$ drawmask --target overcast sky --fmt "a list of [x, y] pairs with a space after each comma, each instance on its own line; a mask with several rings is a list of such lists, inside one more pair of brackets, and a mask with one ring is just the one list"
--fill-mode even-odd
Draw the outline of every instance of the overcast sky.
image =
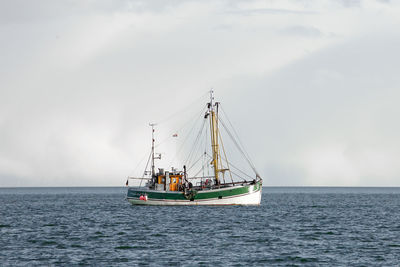
[[214, 87], [216, 97], [223, 103], [266, 185], [283, 186], [400, 186], [400, 51], [400, 1], [367, 0], [185, 1], [104, 1], [2, 0], [0, 4], [0, 186], [93, 186], [122, 185], [148, 150], [150, 132], [148, 125], [183, 108]]

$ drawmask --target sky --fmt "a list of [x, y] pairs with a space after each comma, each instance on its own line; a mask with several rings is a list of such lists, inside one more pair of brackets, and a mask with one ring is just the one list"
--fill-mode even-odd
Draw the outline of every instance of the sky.
[[[138, 1], [40, 0], [36, 1], [0, 0], [0, 187], [29, 186], [123, 186], [127, 176], [133, 175], [138, 164], [148, 152], [151, 138], [148, 122], [159, 122], [171, 115], [185, 115], [185, 108], [205, 96], [212, 87], [217, 99], [221, 101], [266, 186], [400, 186], [400, 108], [398, 104], [400, 97], [400, 2], [377, 0], [302, 0], [162, 1], [152, 0]], [[164, 123], [157, 131], [173, 131], [175, 126]]]

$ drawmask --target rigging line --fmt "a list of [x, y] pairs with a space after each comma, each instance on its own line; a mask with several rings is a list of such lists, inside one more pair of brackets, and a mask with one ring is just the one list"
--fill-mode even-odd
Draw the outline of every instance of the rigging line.
[[[198, 153], [198, 151], [201, 151], [201, 147], [202, 147], [201, 141], [197, 141], [198, 145], [196, 145], [196, 148], [192, 151], [194, 151], [191, 155], [190, 160], [187, 161], [186, 165], [191, 167], [191, 168], [199, 161], [194, 159], [196, 155], [200, 154], [200, 158], [202, 157], [201, 153]], [[192, 162], [195, 160], [195, 162], [193, 164]]]
[[236, 146], [238, 149], [240, 153], [241, 151], [242, 156], [246, 159], [247, 162], [248, 160], [249, 165], [252, 166], [251, 162], [249, 162], [249, 160], [246, 156], [239, 144], [238, 144], [236, 140], [232, 134], [229, 130], [224, 123], [222, 119], [220, 119], [221, 122], [224, 128], [228, 134], [229, 135]]
[[203, 176], [205, 176], [205, 167], [206, 165], [208, 170], [208, 161], [206, 159], [207, 150], [207, 146], [208, 142], [207, 143], [208, 137], [207, 139], [208, 128], [208, 124], [206, 124], [205, 134], [204, 137], [205, 135], [204, 144], [204, 149], [202, 166], [203, 170]]
[[[205, 140], [203, 139], [207, 138], [207, 131], [206, 126], [207, 128], [207, 123], [204, 123], [205, 127], [203, 126], [202, 134], [201, 135], [199, 139], [199, 144], [197, 148], [195, 153], [193, 154], [193, 158], [196, 155], [200, 155], [201, 158], [204, 158], [203, 146], [205, 142]], [[204, 136], [205, 138], [202, 137]]]
[[163, 124], [168, 121], [172, 118], [175, 117], [176, 114], [182, 113], [182, 112], [187, 110], [192, 107], [196, 103], [210, 93], [209, 92], [208, 90], [207, 92], [203, 94], [199, 97], [181, 109], [175, 112], [171, 115], [170, 115], [164, 119], [157, 123], [158, 125]]
[[193, 154], [192, 155], [191, 159], [188, 163], [189, 167], [190, 166], [193, 159], [196, 155], [200, 154], [200, 157], [202, 157], [202, 153], [200, 153], [202, 150], [202, 148], [204, 140], [202, 137], [204, 134], [205, 136], [204, 125], [206, 125], [206, 123], [205, 122], [201, 130], [201, 134], [199, 135], [198, 144], [197, 148], [195, 149]]
[[[254, 177], [252, 177], [246, 173], [236, 166], [231, 162], [229, 162], [230, 166], [234, 168], [236, 170], [243, 174], [245, 176], [251, 179], [254, 179]], [[228, 159], [223, 158], [226, 160]]]
[[203, 157], [203, 155], [201, 155], [187, 170], [187, 172], [193, 168]]
[[219, 135], [222, 148], [225, 158], [225, 159], [227, 166], [230, 176], [232, 182], [233, 184], [233, 180], [229, 165], [229, 164], [225, 151], [222, 138], [220, 131], [218, 133]]
[[[174, 156], [169, 165], [171, 167], [175, 160], [178, 155], [182, 150], [186, 142], [189, 138], [194, 129], [197, 124], [195, 119], [192, 127], [188, 134], [185, 137], [183, 142]], [[207, 107], [208, 106], [204, 106], [204, 107], [201, 112], [200, 115], [202, 118], [204, 112]]]
[[193, 155], [193, 153], [197, 147], [197, 146], [199, 142], [200, 137], [204, 128], [205, 120], [203, 120], [200, 130], [197, 135], [195, 139], [195, 141], [191, 149], [187, 159], [185, 162], [185, 165], [188, 165], [188, 162], [189, 164]]
[[151, 158], [152, 154], [152, 152], [150, 152], [147, 163], [146, 162], [146, 166], [142, 176], [142, 180], [141, 178], [139, 187], [141, 187], [142, 182], [146, 173], [147, 168]]
[[232, 168], [233, 166], [233, 168], [249, 178], [254, 179], [254, 177], [252, 177], [241, 170], [236, 166], [231, 163], [230, 164]]
[[231, 138], [234, 143], [238, 149], [242, 154], [244, 158], [245, 158], [247, 162], [253, 170], [258, 177], [258, 173], [255, 168], [255, 167], [252, 163], [249, 158], [247, 158], [245, 153], [244, 153], [242, 149], [237, 142], [230, 131], [229, 130], [224, 123], [223, 120], [220, 119], [220, 121], [226, 131]]
[[194, 176], [195, 178], [198, 174], [199, 176], [199, 174], [202, 170], [201, 168]]
[[230, 168], [231, 167], [234, 169], [238, 171], [245, 176], [251, 179], [253, 179], [255, 178], [246, 173], [236, 166], [231, 162], [228, 164], [230, 164]]
[[232, 172], [233, 174], [242, 179], [246, 182], [247, 182], [247, 180], [238, 174], [234, 172]]
[[[212, 161], [213, 157], [207, 153], [204, 154], [207, 156], [208, 156], [209, 160], [211, 159]], [[212, 176], [210, 176], [209, 171], [210, 168], [206, 168], [208, 169], [208, 175], [209, 177], [216, 177], [211, 175]], [[208, 165], [208, 160], [207, 163]]]
[[[221, 173], [224, 183], [226, 183], [225, 178], [225, 172], [223, 171], [221, 172], [220, 170], [224, 169], [223, 162], [222, 158], [223, 158], [221, 154], [221, 150], [219, 148], [220, 146], [218, 145], [217, 156], [218, 158], [218, 162], [219, 166], [217, 166], [217, 170], [220, 174]], [[218, 142], [221, 141], [221, 145], [223, 146], [223, 144], [221, 138], [220, 132], [218, 126], [217, 126], [218, 132], [217, 130], [216, 137], [218, 140]], [[217, 125], [218, 125], [218, 119], [217, 121]], [[219, 137], [220, 139], [218, 139]]]
[[[210, 148], [211, 146], [211, 142], [210, 145], [209, 147], [208, 144], [209, 138], [208, 140], [207, 135], [208, 131], [211, 135], [211, 128], [209, 128], [209, 124], [207, 124], [206, 133], [205, 139], [206, 139], [205, 155], [206, 156], [208, 155], [207, 151], [207, 147]], [[207, 175], [210, 176], [210, 166], [207, 159], [206, 158], [205, 156], [205, 161], [207, 162], [205, 162], [207, 165]]]
[[189, 166], [189, 169], [191, 169], [196, 166], [203, 157], [202, 153], [195, 161], [194, 155], [198, 155], [198, 153], [194, 153], [192, 158], [191, 161], [189, 161], [187, 165]]
[[[257, 172], [255, 167], [250, 158], [250, 157], [244, 148], [243, 144], [242, 144], [238, 135], [230, 121], [225, 112], [223, 111], [224, 114], [230, 124], [231, 128], [236, 135], [236, 139], [235, 140], [234, 135], [231, 134], [228, 128], [224, 123], [222, 119], [221, 118], [221, 122], [228, 133], [231, 137], [237, 147], [248, 162], [249, 164], [252, 168], [254, 172], [258, 175], [258, 172]], [[222, 107], [221, 110], [223, 110]], [[237, 138], [237, 142], [236, 140]]]
[[133, 176], [134, 176], [136, 172], [139, 167], [139, 166], [144, 160], [147, 156], [147, 154], [144, 154], [144, 155], [137, 165], [136, 166], [133, 171], [132, 170]]
[[207, 157], [208, 155], [209, 159], [213, 159], [212, 155], [211, 155], [207, 153], [206, 154]]
[[[188, 120], [186, 120], [182, 127], [175, 131], [167, 137], [162, 141], [156, 145], [155, 144], [155, 148], [156, 148], [167, 141], [168, 140], [174, 138], [172, 135], [175, 133], [177, 133], [184, 129], [189, 123], [190, 121], [194, 121], [194, 118], [198, 117], [198, 113], [197, 113], [193, 115], [195, 116], [190, 117]], [[201, 117], [205, 111], [207, 107], [205, 106], [204, 106], [200, 113]], [[194, 127], [196, 124], [195, 122]]]
[[255, 167], [251, 160], [250, 156], [249, 155], [246, 150], [245, 150], [243, 145], [240, 139], [238, 134], [237, 133], [225, 111], [221, 104], [221, 109], [228, 122], [237, 138], [239, 142], [239, 143], [242, 147], [245, 154], [247, 155], [248, 161], [250, 161], [252, 167], [256, 174], [257, 175], [259, 176], [258, 172]]
[[190, 162], [195, 149], [196, 149], [198, 142], [199, 136], [199, 132], [198, 132], [190, 149], [188, 154], [186, 155], [188, 156], [185, 156], [184, 164], [188, 166]]
[[246, 152], [239, 136], [236, 131], [235, 128], [231, 122], [227, 114], [223, 108], [221, 104], [221, 109], [229, 124], [235, 135], [238, 140], [238, 141], [246, 155], [248, 156], [247, 150]]
[[[208, 156], [208, 159], [212, 161], [213, 161], [213, 156], [208, 154], [207, 152], [206, 156]], [[211, 176], [209, 172], [208, 171], [208, 176], [216, 178], [215, 177], [215, 175], [213, 171], [212, 170], [212, 174]], [[209, 167], [211, 165], [208, 165], [208, 170], [212, 169], [211, 170], [213, 169]]]

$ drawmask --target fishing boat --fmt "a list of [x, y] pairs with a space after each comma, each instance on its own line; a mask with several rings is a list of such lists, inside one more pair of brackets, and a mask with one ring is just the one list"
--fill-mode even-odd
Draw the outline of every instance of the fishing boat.
[[[155, 153], [155, 124], [150, 124], [152, 131], [152, 145], [151, 150], [145, 170], [142, 177], [128, 177], [126, 184], [128, 186], [127, 199], [132, 205], [260, 205], [262, 192], [262, 180], [240, 142], [235, 137], [236, 131], [228, 130], [227, 123], [220, 118], [220, 102], [214, 101], [213, 91], [210, 91], [210, 101], [206, 103], [202, 117], [202, 127], [197, 137], [203, 133], [207, 135], [209, 141], [205, 141], [207, 145], [198, 162], [203, 159], [201, 166], [202, 174], [192, 172], [192, 166], [183, 165], [181, 170], [172, 167], [168, 170], [161, 168], [156, 171], [155, 161], [161, 158], [161, 154]], [[220, 128], [226, 129], [233, 142], [237, 147], [239, 152], [250, 166], [254, 173], [250, 175], [236, 168], [227, 158], [221, 133]], [[139, 186], [129, 186], [129, 179], [141, 180]], [[203, 170], [208, 167], [211, 171], [208, 174]], [[196, 138], [194, 142], [198, 142], [200, 138]], [[142, 182], [146, 183], [142, 187]], [[193, 152], [191, 156], [193, 159]]]

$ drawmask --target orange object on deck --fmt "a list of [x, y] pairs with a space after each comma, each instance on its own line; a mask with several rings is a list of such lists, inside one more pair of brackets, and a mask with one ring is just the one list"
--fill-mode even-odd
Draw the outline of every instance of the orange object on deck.
[[182, 177], [182, 175], [172, 175], [174, 176], [170, 176], [170, 181], [169, 190], [172, 191], [178, 191], [178, 183], [179, 185]]

